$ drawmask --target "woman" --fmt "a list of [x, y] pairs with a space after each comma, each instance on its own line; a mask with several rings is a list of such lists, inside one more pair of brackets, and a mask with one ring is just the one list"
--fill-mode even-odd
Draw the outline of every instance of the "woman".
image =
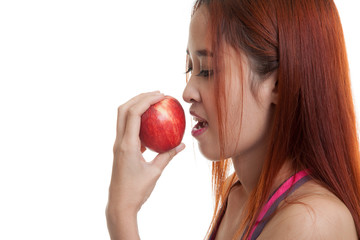
[[[360, 161], [354, 109], [351, 94], [348, 65], [342, 29], [337, 10], [332, 0], [198, 0], [195, 4], [190, 26], [187, 54], [187, 84], [183, 94], [184, 100], [191, 104], [190, 112], [198, 123], [192, 131], [204, 156], [213, 162], [213, 184], [216, 200], [214, 215], [206, 239], [360, 239]], [[141, 206], [149, 196], [164, 168], [175, 155], [184, 148], [183, 144], [165, 154], [160, 154], [149, 164], [142, 159], [143, 148], [138, 137], [141, 114], [152, 104], [162, 99], [163, 95], [157, 92], [138, 95], [119, 108], [117, 135], [114, 147], [114, 163], [107, 210], [108, 228], [112, 239], [139, 239], [136, 217]], [[231, 163], [236, 171], [229, 176], [228, 171]]]

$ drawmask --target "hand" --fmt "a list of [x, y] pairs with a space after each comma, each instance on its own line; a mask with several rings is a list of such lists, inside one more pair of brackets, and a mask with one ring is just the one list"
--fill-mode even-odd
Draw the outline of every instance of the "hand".
[[131, 212], [135, 214], [139, 211], [144, 202], [147, 200], [154, 188], [156, 183], [164, 169], [173, 157], [179, 152], [184, 149], [185, 145], [181, 144], [177, 147], [165, 153], [159, 154], [150, 162], [146, 162], [142, 154], [146, 149], [141, 144], [139, 137], [141, 119], [141, 115], [153, 104], [165, 98], [164, 95], [158, 92], [140, 94], [118, 108], [117, 133], [113, 150], [114, 154], [113, 171], [109, 191], [108, 211], [112, 211], [120, 213], [124, 211]]

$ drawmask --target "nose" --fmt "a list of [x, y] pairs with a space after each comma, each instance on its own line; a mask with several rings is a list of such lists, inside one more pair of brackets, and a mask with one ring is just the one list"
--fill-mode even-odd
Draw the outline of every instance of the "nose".
[[199, 86], [197, 86], [197, 85], [192, 76], [191, 76], [183, 92], [183, 98], [185, 102], [189, 103], [200, 102], [201, 100], [201, 96], [199, 90]]

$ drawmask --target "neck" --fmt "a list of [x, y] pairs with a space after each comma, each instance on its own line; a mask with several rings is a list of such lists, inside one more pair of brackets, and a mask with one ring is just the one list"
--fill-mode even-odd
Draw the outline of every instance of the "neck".
[[260, 176], [265, 156], [263, 156], [258, 152], [256, 152], [252, 154], [248, 154], [247, 156], [237, 156], [232, 158], [234, 169], [239, 180], [246, 195], [249, 196], [252, 191], [255, 187], [257, 183]]
[[[245, 194], [248, 198], [256, 186], [259, 180], [265, 158], [265, 151], [256, 151], [251, 154], [244, 156], [238, 156], [232, 158], [233, 165], [237, 176], [243, 188]], [[287, 160], [283, 165], [279, 172], [274, 180], [271, 192], [275, 190], [281, 183], [293, 174], [292, 169], [291, 163]]]

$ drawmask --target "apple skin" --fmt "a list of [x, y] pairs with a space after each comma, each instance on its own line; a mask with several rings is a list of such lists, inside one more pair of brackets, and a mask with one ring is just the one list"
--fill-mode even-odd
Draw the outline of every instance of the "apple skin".
[[148, 110], [141, 116], [140, 138], [142, 145], [149, 149], [158, 153], [166, 152], [174, 148], [180, 144], [182, 140], [185, 130], [185, 126], [186, 126], [184, 110], [178, 100], [170, 96], [165, 96], [165, 98], [159, 102], [155, 104], [150, 106]]

